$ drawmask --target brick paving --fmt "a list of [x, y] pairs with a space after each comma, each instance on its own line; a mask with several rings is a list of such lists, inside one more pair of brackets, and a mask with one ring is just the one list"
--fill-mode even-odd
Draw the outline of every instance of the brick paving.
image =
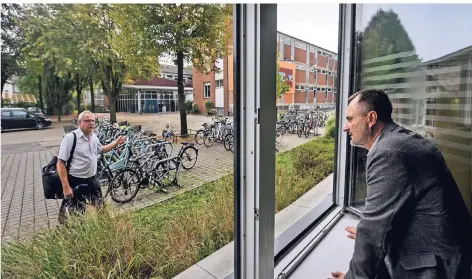
[[[48, 200], [44, 199], [42, 186], [41, 173], [42, 166], [46, 165], [48, 160], [58, 152], [58, 146], [43, 150], [3, 155], [1, 157], [1, 223], [2, 243], [13, 239], [27, 237], [43, 229], [55, 227], [61, 200]], [[197, 145], [199, 152], [198, 160], [193, 169], [180, 171], [179, 180], [182, 187], [171, 187], [167, 194], [153, 190], [141, 189], [138, 194], [131, 202], [123, 204], [112, 203], [113, 206], [127, 210], [134, 210], [152, 205], [168, 199], [177, 194], [196, 188], [232, 172], [233, 166], [233, 153], [226, 151], [221, 143], [214, 143], [209, 149], [203, 145]], [[313, 135], [307, 139], [299, 138], [295, 135], [286, 134], [278, 146], [279, 151], [288, 150], [314, 138]], [[178, 152], [180, 145], [174, 143], [174, 152]]]

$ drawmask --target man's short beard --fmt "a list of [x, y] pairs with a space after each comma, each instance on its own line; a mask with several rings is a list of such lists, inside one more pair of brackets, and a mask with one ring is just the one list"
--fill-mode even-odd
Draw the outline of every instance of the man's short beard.
[[368, 142], [369, 137], [370, 133], [370, 130], [368, 126], [362, 126], [365, 128], [363, 128], [361, 137], [358, 141], [354, 141], [351, 137], [351, 145], [354, 146], [365, 148], [365, 146]]

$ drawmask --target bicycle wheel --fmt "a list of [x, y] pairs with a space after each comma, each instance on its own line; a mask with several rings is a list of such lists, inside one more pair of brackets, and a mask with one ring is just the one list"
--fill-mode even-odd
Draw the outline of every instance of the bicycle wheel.
[[297, 136], [300, 138], [302, 135], [304, 127], [305, 126], [301, 124], [297, 126]]
[[204, 138], [205, 130], [198, 130], [196, 134], [195, 135], [195, 142], [200, 145], [202, 145], [204, 142]]
[[204, 135], [204, 144], [206, 147], [210, 147], [212, 145], [213, 141], [212, 137], [210, 136], [212, 136], [212, 132], [211, 131], [207, 131]]
[[226, 135], [226, 136], [224, 140], [224, 144], [223, 142], [224, 148], [228, 151], [230, 151], [232, 146], [233, 138], [233, 134], [230, 134]]
[[305, 138], [309, 138], [308, 137], [310, 133], [310, 129], [311, 130], [309, 125], [306, 125], [304, 129], [304, 132]]
[[192, 146], [188, 146], [184, 148], [180, 156], [181, 160], [182, 167], [187, 170], [193, 168], [197, 161], [198, 156], [198, 152], [196, 148]]
[[166, 187], [170, 186], [171, 184], [175, 184], [179, 187], [177, 180], [178, 167], [178, 163], [174, 160], [167, 160], [169, 161], [159, 163], [156, 168], [155, 171], [154, 176], [161, 186]]
[[276, 143], [279, 144], [280, 144], [281, 141], [283, 137], [283, 135], [280, 130], [277, 130], [276, 133]]
[[111, 195], [112, 200], [118, 203], [125, 203], [131, 201], [137, 194], [139, 190], [141, 181], [139, 174], [134, 170], [130, 168], [126, 168], [121, 170], [116, 174], [111, 182], [110, 197]]

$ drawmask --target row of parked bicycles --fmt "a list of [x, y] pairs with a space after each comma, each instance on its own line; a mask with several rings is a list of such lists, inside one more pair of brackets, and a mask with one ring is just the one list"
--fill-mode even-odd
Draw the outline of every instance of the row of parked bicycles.
[[212, 123], [204, 123], [201, 129], [198, 130], [195, 135], [195, 142], [200, 145], [204, 145], [208, 147], [212, 146], [213, 142], [223, 143], [224, 148], [228, 151], [234, 152], [234, 127], [233, 123], [228, 118], [219, 116], [212, 118]]
[[157, 135], [151, 132], [141, 130], [141, 126], [132, 126], [127, 123], [120, 123], [121, 125], [112, 124], [107, 120], [97, 120], [96, 127], [94, 131], [100, 141], [104, 145], [110, 143], [116, 138], [121, 135], [126, 137], [127, 141], [113, 150], [105, 154], [101, 154], [97, 159], [97, 176], [102, 187], [106, 188], [105, 197], [109, 195], [113, 201], [120, 203], [125, 203], [133, 200], [136, 196], [140, 189], [146, 188], [151, 190], [156, 189], [166, 193], [169, 186], [174, 185], [179, 187], [178, 177], [181, 170], [188, 170], [194, 167], [198, 158], [198, 150], [193, 143], [185, 142], [181, 142], [179, 151], [174, 152], [174, 148], [169, 131], [172, 126], [166, 124], [166, 129], [163, 133], [164, 137], [161, 140], [156, 138]]
[[283, 137], [287, 132], [292, 134], [296, 134], [300, 137], [304, 136], [307, 138], [312, 134], [316, 136], [318, 133], [318, 128], [323, 127], [328, 117], [331, 110], [323, 109], [313, 109], [315, 110], [294, 111], [296, 110], [288, 111], [287, 113], [280, 116], [280, 120], [277, 121], [276, 126], [276, 143], [280, 143]]

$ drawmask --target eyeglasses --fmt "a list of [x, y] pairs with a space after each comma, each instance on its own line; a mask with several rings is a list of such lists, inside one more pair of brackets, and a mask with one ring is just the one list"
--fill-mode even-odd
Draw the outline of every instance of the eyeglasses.
[[81, 120], [81, 122], [89, 123], [93, 123], [96, 121], [94, 120]]

